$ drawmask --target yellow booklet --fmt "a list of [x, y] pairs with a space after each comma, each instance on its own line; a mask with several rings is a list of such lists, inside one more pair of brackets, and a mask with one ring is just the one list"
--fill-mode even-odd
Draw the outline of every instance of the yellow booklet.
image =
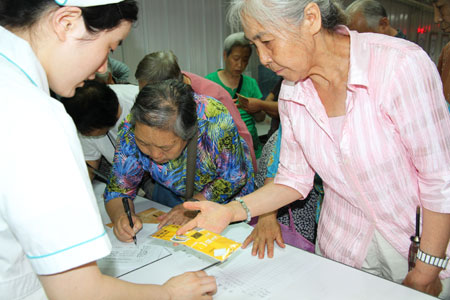
[[182, 235], [176, 235], [176, 231], [181, 227], [178, 225], [168, 225], [163, 227], [151, 236], [154, 238], [177, 243], [187, 246], [197, 251], [222, 262], [226, 259], [241, 246], [241, 243], [236, 242], [220, 235], [204, 229], [197, 229], [191, 230]]

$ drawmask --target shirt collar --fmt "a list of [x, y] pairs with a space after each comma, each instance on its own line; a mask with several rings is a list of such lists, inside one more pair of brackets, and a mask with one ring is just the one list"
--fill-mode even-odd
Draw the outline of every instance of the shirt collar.
[[0, 25], [0, 40], [2, 41], [0, 44], [0, 59], [4, 59], [27, 79], [32, 84], [49, 94], [49, 88], [47, 78], [43, 68], [28, 42], [17, 36]]
[[357, 31], [351, 31], [345, 26], [342, 25], [337, 28], [336, 32], [340, 34], [350, 36], [350, 62], [348, 80], [347, 85], [351, 85], [368, 86], [368, 79], [369, 57], [370, 53], [366, 43], [362, 43], [361, 36]]

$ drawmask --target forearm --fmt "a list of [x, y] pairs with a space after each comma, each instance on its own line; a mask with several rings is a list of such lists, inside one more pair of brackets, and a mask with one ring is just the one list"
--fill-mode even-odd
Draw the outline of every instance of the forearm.
[[277, 210], [276, 210], [260, 215], [258, 219], [258, 223], [272, 223], [277, 222]]
[[278, 102], [265, 101], [261, 101], [260, 108], [271, 117], [274, 118], [279, 118], [278, 106]]
[[47, 295], [49, 299], [55, 300], [88, 299], [110, 300], [119, 299], [169, 299], [169, 296], [162, 286], [154, 285], [142, 285], [134, 284], [101, 274], [95, 262], [93, 262], [83, 266], [61, 273], [43, 276], [39, 276]]
[[[275, 210], [303, 197], [297, 190], [284, 185], [276, 184], [271, 182], [252, 193], [243, 197], [242, 198], [250, 210], [252, 216], [256, 216], [275, 211]], [[245, 211], [238, 201], [233, 201], [226, 205], [233, 211], [233, 221], [238, 221], [245, 220], [247, 216]]]
[[256, 122], [260, 122], [264, 121], [266, 115], [264, 111], [260, 111], [256, 113], [253, 113], [252, 115]]
[[100, 163], [100, 158], [99, 160], [91, 161], [86, 161], [86, 162], [88, 165], [88, 171], [91, 182], [94, 179], [95, 175], [94, 170], [92, 169], [98, 170]]
[[[440, 257], [446, 257], [446, 252], [450, 237], [450, 214], [437, 213], [423, 208], [423, 221], [422, 234], [420, 244], [420, 249], [424, 252], [433, 256]], [[426, 273], [434, 277], [438, 275], [441, 269], [424, 263], [418, 260], [416, 263], [416, 268], [422, 272], [420, 273]]]
[[[107, 210], [108, 215], [113, 223], [116, 224], [116, 221], [119, 219], [120, 215], [124, 214], [125, 212], [122, 200], [122, 197], [118, 197], [120, 198], [116, 198], [112, 199], [105, 204], [106, 212]], [[129, 205], [130, 207], [130, 211], [135, 215], [134, 204], [132, 200], [128, 198]]]

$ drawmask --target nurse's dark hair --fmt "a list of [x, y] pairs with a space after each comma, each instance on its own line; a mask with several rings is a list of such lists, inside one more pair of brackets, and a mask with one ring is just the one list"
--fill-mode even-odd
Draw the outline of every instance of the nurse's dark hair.
[[131, 122], [134, 126], [138, 122], [153, 128], [162, 130], [171, 131], [180, 138], [186, 141], [195, 135], [197, 127], [197, 122], [196, 103], [194, 99], [194, 94], [191, 86], [174, 79], [161, 81], [148, 84], [139, 92], [134, 105], [131, 111]]
[[[137, 4], [135, 0], [126, 0], [119, 3], [88, 7], [80, 7], [85, 24], [87, 30], [92, 33], [112, 29], [119, 25], [122, 20], [133, 22], [137, 20], [138, 10]], [[0, 0], [0, 25], [9, 28], [29, 28], [36, 24], [41, 17], [52, 8], [58, 7], [58, 4], [53, 0]]]
[[84, 86], [76, 89], [75, 95], [71, 98], [61, 98], [61, 101], [67, 112], [72, 118], [78, 131], [83, 135], [89, 135], [93, 130], [109, 128], [114, 126], [118, 120], [119, 101], [114, 91], [105, 84], [94, 80], [89, 80], [85, 82]]

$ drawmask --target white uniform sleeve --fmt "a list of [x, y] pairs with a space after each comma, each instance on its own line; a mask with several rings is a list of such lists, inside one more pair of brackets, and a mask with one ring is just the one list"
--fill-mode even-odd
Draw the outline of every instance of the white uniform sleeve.
[[0, 175], [0, 187], [1, 193], [0, 210], [6, 222], [24, 250], [34, 269], [39, 274], [55, 274], [94, 261], [109, 254], [111, 246], [101, 221], [97, 204], [89, 179], [80, 144], [72, 121], [60, 103], [35, 89], [21, 86], [20, 88], [10, 88], [2, 97], [3, 106], [0, 112], [0, 127], [9, 129], [3, 132], [5, 144], [1, 146], [0, 161], [2, 168]]

